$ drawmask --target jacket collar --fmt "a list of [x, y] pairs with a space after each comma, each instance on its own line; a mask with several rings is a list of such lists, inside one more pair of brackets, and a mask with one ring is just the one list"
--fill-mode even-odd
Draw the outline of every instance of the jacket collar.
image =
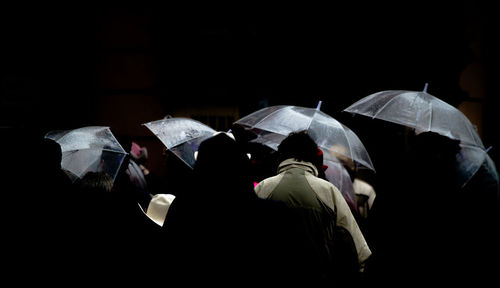
[[286, 171], [293, 168], [299, 168], [314, 175], [314, 176], [318, 176], [318, 172], [316, 167], [315, 166], [315, 165], [310, 162], [300, 161], [298, 161], [292, 158], [290, 158], [281, 162], [278, 167], [278, 174]]

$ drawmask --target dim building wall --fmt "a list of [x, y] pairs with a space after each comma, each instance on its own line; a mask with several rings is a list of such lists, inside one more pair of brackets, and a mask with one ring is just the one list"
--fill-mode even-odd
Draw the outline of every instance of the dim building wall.
[[466, 66], [461, 75], [459, 84], [462, 91], [466, 93], [465, 99], [459, 104], [458, 109], [464, 113], [468, 118], [477, 130], [480, 137], [483, 139], [483, 120], [484, 116], [483, 113], [484, 109], [483, 108], [485, 101], [484, 72], [481, 63], [475, 61]]
[[111, 7], [100, 11], [98, 19], [97, 42], [96, 46], [97, 52], [96, 78], [98, 96], [95, 104], [96, 110], [95, 122], [101, 125], [110, 126], [113, 132], [125, 147], [130, 146], [132, 141], [148, 149], [148, 161], [146, 165], [152, 172], [161, 175], [165, 174], [162, 154], [164, 147], [157, 137], [141, 124], [154, 120], [161, 119], [164, 115], [163, 105], [154, 93], [155, 80], [154, 59], [150, 29], [150, 17], [148, 9], [141, 8], [133, 9], [129, 7]]

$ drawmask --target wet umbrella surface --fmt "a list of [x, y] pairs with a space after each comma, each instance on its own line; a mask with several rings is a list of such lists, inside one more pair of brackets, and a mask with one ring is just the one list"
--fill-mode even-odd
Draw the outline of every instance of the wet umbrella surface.
[[357, 135], [350, 129], [332, 117], [317, 108], [313, 108], [285, 105], [279, 105], [261, 109], [246, 116], [236, 121], [234, 124], [239, 125], [254, 132], [258, 137], [252, 141], [261, 143], [270, 147], [276, 150], [278, 145], [290, 133], [295, 131], [306, 130], [314, 140], [323, 152], [325, 160], [338, 161], [339, 156], [348, 158], [352, 160], [358, 168], [366, 168], [375, 171], [369, 155], [363, 144]]
[[187, 165], [192, 168], [194, 167], [195, 159], [194, 155], [202, 141], [213, 135], [216, 131], [210, 127], [200, 122], [189, 118], [176, 117], [172, 118], [167, 118], [149, 122], [144, 124], [152, 133], [158, 137], [161, 142]]
[[427, 92], [427, 84], [423, 91], [392, 90], [381, 91], [371, 94], [357, 101], [342, 111], [365, 116], [374, 119], [378, 119], [402, 125], [413, 129], [415, 134], [419, 134], [423, 132], [433, 132], [460, 141], [460, 150], [456, 156], [456, 172], [459, 176], [460, 186], [464, 186], [476, 172], [485, 160], [487, 162], [487, 152], [474, 126], [466, 116], [459, 110], [453, 106], [428, 93]]
[[58, 143], [61, 147], [62, 153], [62, 159], [61, 166], [73, 181], [84, 176], [86, 172], [107, 172], [114, 180], [127, 153], [114, 136], [109, 127], [101, 126], [89, 126], [71, 130], [57, 131], [51, 131], [45, 134], [45, 138], [51, 139]]

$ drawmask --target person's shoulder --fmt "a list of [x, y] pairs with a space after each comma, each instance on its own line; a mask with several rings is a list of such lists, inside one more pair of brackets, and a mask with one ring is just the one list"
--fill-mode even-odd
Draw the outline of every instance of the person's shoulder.
[[315, 187], [320, 189], [324, 189], [331, 190], [329, 189], [340, 190], [334, 184], [327, 180], [313, 175], [310, 175], [306, 176], [306, 178], [309, 183], [312, 187]]
[[278, 174], [277, 175], [271, 176], [263, 179], [256, 184], [255, 187], [256, 189], [257, 187], [261, 188], [265, 186], [267, 186], [278, 181], [282, 178], [282, 175]]
[[355, 179], [353, 182], [353, 187], [356, 194], [360, 194], [368, 196], [375, 194], [375, 191], [372, 185], [365, 181], [361, 179], [355, 178]]
[[277, 186], [280, 182], [283, 176], [284, 175], [277, 174], [279, 175], [272, 176], [264, 179], [259, 182], [254, 188], [255, 193], [261, 198], [268, 198], [272, 192]]

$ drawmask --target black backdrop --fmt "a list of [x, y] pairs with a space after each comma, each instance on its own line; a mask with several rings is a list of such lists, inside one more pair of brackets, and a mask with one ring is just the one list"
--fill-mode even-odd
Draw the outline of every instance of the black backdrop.
[[497, 47], [497, 32], [494, 11], [486, 1], [457, 1], [446, 3], [435, 1], [382, 1], [362, 2], [352, 1], [319, 6], [311, 4], [256, 5], [242, 4], [231, 6], [197, 6], [97, 5], [89, 6], [72, 4], [68, 6], [40, 4], [23, 6], [1, 4], [1, 43], [2, 111], [0, 118], [3, 127], [27, 127], [43, 131], [54, 128], [73, 127], [93, 122], [104, 89], [98, 71], [103, 49], [99, 31], [111, 20], [109, 10], [115, 15], [122, 13], [139, 14], [146, 23], [145, 36], [149, 41], [146, 46], [153, 55], [153, 86], [150, 91], [167, 110], [194, 104], [237, 105], [243, 115], [265, 105], [289, 104], [315, 107], [319, 100], [323, 101], [322, 110], [340, 119], [347, 117], [340, 111], [356, 100], [374, 92], [389, 89], [420, 90], [429, 82], [429, 92], [456, 106], [469, 96], [459, 89], [459, 77], [464, 68], [473, 61], [480, 61], [485, 69], [483, 78], [485, 82], [484, 139], [488, 146], [498, 143], [494, 125], [498, 120], [496, 111]]

